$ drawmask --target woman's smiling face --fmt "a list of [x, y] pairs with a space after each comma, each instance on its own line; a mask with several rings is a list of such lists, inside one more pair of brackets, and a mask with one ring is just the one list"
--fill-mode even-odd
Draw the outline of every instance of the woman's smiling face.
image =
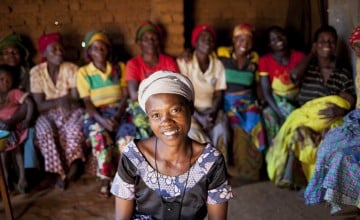
[[151, 128], [156, 136], [165, 143], [169, 145], [179, 144], [181, 142], [186, 138], [191, 124], [191, 104], [183, 97], [179, 95], [173, 94], [168, 94], [162, 93], [150, 96], [146, 103], [146, 110], [149, 120]]
[[320, 57], [330, 57], [335, 55], [336, 49], [336, 39], [334, 35], [332, 33], [328, 32], [323, 32], [319, 34], [317, 39], [316, 42], [316, 47], [317, 55]]

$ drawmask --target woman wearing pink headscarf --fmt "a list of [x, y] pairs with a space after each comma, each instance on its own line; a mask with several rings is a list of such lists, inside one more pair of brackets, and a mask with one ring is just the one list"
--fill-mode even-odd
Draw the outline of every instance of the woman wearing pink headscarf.
[[64, 51], [61, 34], [56, 33], [45, 34], [39, 38], [39, 50], [41, 54], [43, 62], [32, 68], [30, 72], [30, 84], [31, 92], [36, 103], [40, 115], [36, 122], [35, 128], [36, 130], [36, 142], [44, 158], [45, 167], [45, 171], [58, 174], [57, 186], [63, 190], [66, 186], [67, 180], [75, 177], [79, 163], [85, 159], [83, 154], [82, 145], [84, 138], [82, 133], [83, 115], [83, 111], [78, 105], [79, 101], [76, 88], [76, 74], [78, 67], [74, 64], [63, 61]]
[[[316, 204], [322, 202], [330, 203], [331, 207], [331, 213], [334, 214], [340, 211], [343, 205], [348, 205], [360, 208], [360, 120], [360, 103], [358, 98], [355, 109], [346, 115], [344, 119], [344, 124], [329, 131], [326, 135], [318, 150], [314, 175], [310, 181], [305, 191], [305, 202], [308, 204]], [[353, 32], [349, 39], [349, 44], [354, 51], [357, 57], [357, 66], [356, 83], [357, 93], [360, 89], [360, 25]]]

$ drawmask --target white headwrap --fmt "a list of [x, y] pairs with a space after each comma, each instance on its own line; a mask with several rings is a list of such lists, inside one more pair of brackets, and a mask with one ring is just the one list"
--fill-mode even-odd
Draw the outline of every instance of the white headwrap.
[[179, 73], [175, 73], [170, 71], [157, 71], [149, 76], [149, 77], [143, 80], [139, 86], [138, 95], [138, 100], [141, 108], [146, 112], [145, 107], [146, 102], [151, 95], [163, 93], [181, 95], [189, 101], [194, 101], [194, 89], [192, 84], [190, 80], [185, 76]]

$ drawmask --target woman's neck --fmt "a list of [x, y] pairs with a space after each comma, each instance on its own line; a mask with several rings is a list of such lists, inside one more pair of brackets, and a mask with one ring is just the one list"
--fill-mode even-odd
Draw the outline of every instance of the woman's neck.
[[50, 75], [54, 75], [58, 74], [60, 67], [60, 65], [56, 65], [48, 62], [47, 64], [47, 68], [48, 72]]
[[152, 66], [150, 67], [156, 66], [157, 62], [158, 64], [159, 58], [159, 54], [157, 53], [143, 53], [141, 56], [144, 62], [150, 66]]
[[271, 53], [273, 58], [279, 63], [283, 65], [287, 65], [289, 61], [290, 57], [290, 51], [286, 50], [281, 50], [279, 51], [274, 51]]
[[334, 59], [333, 57], [318, 57], [318, 64], [320, 68], [329, 68], [334, 67], [335, 64]]
[[205, 73], [209, 66], [210, 62], [209, 54], [205, 53], [202, 53], [198, 51], [195, 51], [195, 54], [199, 64], [199, 66], [202, 72]]
[[186, 160], [190, 157], [192, 145], [191, 146], [192, 141], [188, 138], [180, 144], [175, 146], [168, 146], [164, 143], [163, 143], [159, 140], [157, 140], [157, 148], [158, 152], [161, 152], [161, 157], [163, 160], [177, 162]]
[[106, 72], [107, 63], [105, 59], [104, 61], [93, 61], [94, 66], [99, 69], [103, 72]]
[[242, 55], [236, 54], [236, 60], [238, 69], [243, 69], [244, 67], [244, 66], [248, 60], [248, 56], [250, 55], [246, 54], [240, 54]]

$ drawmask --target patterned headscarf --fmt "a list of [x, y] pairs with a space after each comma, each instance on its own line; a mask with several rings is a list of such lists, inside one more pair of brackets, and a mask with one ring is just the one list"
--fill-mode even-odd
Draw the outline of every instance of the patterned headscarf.
[[108, 45], [110, 45], [110, 42], [105, 32], [101, 30], [96, 30], [94, 31], [88, 32], [85, 37], [84, 41], [85, 45], [84, 44], [85, 48], [88, 48], [94, 41], [99, 40], [103, 42]]
[[236, 37], [240, 35], [246, 35], [253, 36], [254, 28], [251, 24], [243, 23], [242, 24], [238, 24], [237, 27], [236, 25], [233, 31], [233, 37]]
[[140, 105], [142, 109], [146, 112], [145, 105], [150, 96], [156, 94], [164, 93], [181, 95], [189, 101], [194, 101], [194, 89], [192, 84], [190, 80], [185, 76], [179, 73], [175, 73], [170, 71], [157, 71], [141, 82], [139, 86], [138, 99]]
[[214, 28], [212, 26], [204, 24], [205, 25], [199, 25], [194, 28], [192, 32], [192, 35], [191, 42], [194, 49], [196, 46], [196, 42], [199, 36], [203, 31], [207, 31], [211, 34], [214, 39], [215, 42], [216, 40], [216, 32]]
[[136, 32], [136, 39], [134, 40], [138, 41], [140, 40], [142, 36], [145, 32], [150, 30], [151, 31], [155, 32], [159, 37], [160, 39], [162, 36], [162, 32], [161, 28], [157, 25], [153, 23], [150, 21], [145, 21], [141, 23], [141, 24], [138, 28]]
[[359, 26], [355, 28], [349, 38], [349, 44], [351, 45], [360, 40], [360, 26]]
[[16, 34], [11, 34], [4, 37], [4, 38], [0, 40], [0, 51], [2, 51], [7, 47], [12, 46], [17, 48], [21, 51], [24, 56], [24, 60], [27, 60], [29, 56], [29, 52], [28, 50], [23, 44], [20, 36]]
[[48, 46], [55, 42], [62, 42], [62, 36], [58, 33], [50, 33], [48, 34], [44, 34], [40, 37], [38, 41], [38, 45], [39, 51], [41, 55], [41, 61], [45, 61], [45, 57], [43, 56], [44, 52]]

